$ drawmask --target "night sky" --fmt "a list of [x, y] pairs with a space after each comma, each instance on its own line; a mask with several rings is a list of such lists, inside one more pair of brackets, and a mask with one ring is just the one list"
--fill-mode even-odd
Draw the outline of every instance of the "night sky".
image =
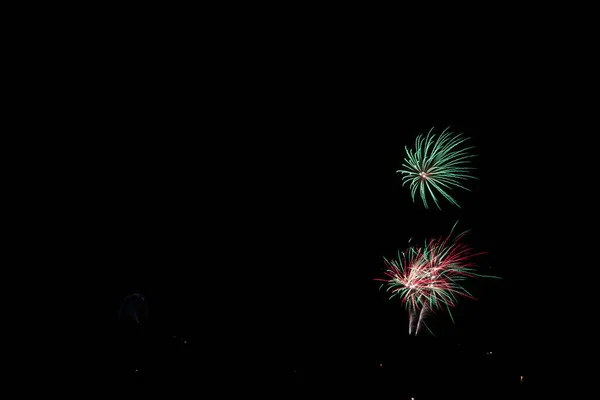
[[[501, 281], [479, 280], [468, 283], [479, 301], [462, 301], [455, 313], [455, 325], [442, 313], [430, 321], [439, 340], [517, 352], [529, 334], [523, 275], [533, 256], [529, 252], [528, 224], [514, 225], [519, 218], [507, 162], [519, 156], [505, 143], [505, 129], [511, 129], [465, 111], [448, 115], [425, 109], [402, 113], [402, 106], [381, 98], [367, 101], [362, 93], [354, 101], [335, 99], [273, 107], [257, 115], [229, 116], [239, 121], [230, 127], [224, 114], [211, 115], [217, 121], [203, 122], [201, 117], [163, 117], [166, 121], [147, 123], [156, 133], [142, 133], [106, 153], [110, 160], [102, 173], [101, 199], [107, 206], [101, 219], [106, 230], [104, 258], [114, 260], [114, 287], [111, 297], [114, 310], [125, 295], [138, 291], [147, 296], [149, 308], [145, 346], [158, 354], [171, 336], [187, 337], [199, 353], [204, 348], [222, 352], [229, 366], [252, 364], [252, 356], [283, 369], [327, 364], [368, 365], [401, 356], [407, 343], [407, 316], [397, 301], [389, 301], [374, 280], [384, 271], [382, 256], [391, 257], [409, 241], [447, 234], [456, 220], [460, 230], [471, 229], [466, 239], [476, 250], [488, 253], [476, 258], [481, 271], [503, 277]], [[413, 203], [396, 170], [401, 166], [405, 145], [412, 145], [417, 133], [426, 133], [433, 125], [440, 131], [447, 126], [470, 137], [475, 148], [478, 181], [469, 182], [473, 192], [455, 191], [461, 210], [442, 201], [443, 210], [425, 210], [420, 202]], [[158, 133], [157, 125], [164, 127], [165, 136]], [[150, 118], [143, 113], [136, 120]], [[181, 135], [165, 131], [190, 132]]]
[[[79, 248], [97, 273], [85, 289], [93, 292], [96, 336], [103, 337], [111, 372], [128, 380], [137, 368], [140, 377], [186, 377], [199, 376], [250, 381], [260, 386], [261, 379], [292, 381], [291, 371], [304, 371], [308, 380], [323, 381], [331, 369], [345, 383], [344, 376], [388, 362], [408, 371], [437, 355], [454, 353], [458, 344], [479, 355], [492, 351], [503, 354], [507, 376], [528, 374], [548, 347], [540, 342], [570, 329], [555, 316], [569, 310], [551, 299], [551, 276], [574, 258], [568, 252], [584, 234], [569, 234], [578, 223], [567, 215], [576, 207], [568, 181], [569, 159], [561, 159], [560, 152], [571, 152], [568, 136], [561, 136], [577, 116], [556, 104], [555, 88], [536, 78], [536, 67], [524, 65], [516, 69], [510, 59], [498, 60], [492, 51], [475, 58], [461, 71], [416, 65], [405, 71], [405, 59], [362, 44], [359, 51], [323, 45], [302, 57], [296, 52], [284, 52], [264, 65], [259, 62], [268, 51], [213, 59], [198, 72], [187, 66], [177, 73], [169, 66], [168, 79], [153, 80], [159, 64], [150, 68], [141, 54], [118, 53], [128, 61], [114, 68], [95, 83], [103, 93], [82, 118], [95, 133], [80, 143], [83, 169], [74, 175], [87, 183], [74, 201], [85, 216], [79, 223], [89, 233]], [[383, 275], [383, 257], [392, 257], [409, 242], [447, 234], [457, 220], [459, 230], [471, 230], [464, 240], [485, 254], [475, 258], [481, 271], [500, 276], [502, 280], [473, 280], [467, 284], [479, 301], [463, 300], [455, 311], [455, 325], [442, 313], [430, 319], [436, 337], [411, 338], [407, 336], [408, 318], [398, 301], [390, 301], [374, 279]], [[472, 191], [454, 190], [460, 209], [442, 200], [442, 210], [425, 210], [420, 200], [414, 203], [396, 171], [401, 167], [405, 145], [412, 146], [417, 135], [433, 128], [465, 133], [474, 149], [477, 180], [467, 182]], [[148, 317], [142, 324], [127, 324], [117, 318], [122, 299], [137, 291], [147, 299]], [[494, 64], [493, 77], [480, 71]], [[235, 68], [241, 58], [248, 67], [241, 71]]]

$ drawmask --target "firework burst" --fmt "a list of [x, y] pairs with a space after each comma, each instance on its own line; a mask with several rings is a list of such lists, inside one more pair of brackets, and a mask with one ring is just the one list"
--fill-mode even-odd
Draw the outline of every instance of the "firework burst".
[[397, 259], [389, 260], [384, 257], [384, 263], [387, 269], [384, 273], [385, 278], [375, 280], [384, 282], [381, 287], [387, 286], [386, 292], [391, 293], [390, 298], [398, 296], [409, 314], [409, 334], [421, 332], [426, 317], [441, 310], [449, 313], [450, 318], [454, 321], [451, 311], [457, 304], [460, 297], [475, 299], [462, 285], [464, 281], [470, 278], [493, 277], [478, 273], [472, 258], [483, 253], [475, 253], [471, 247], [461, 241], [467, 231], [452, 238], [455, 224], [449, 236], [426, 240], [422, 246], [410, 246], [404, 251], [399, 251]]
[[455, 134], [447, 128], [437, 137], [433, 133], [433, 126], [425, 136], [421, 135], [417, 136], [414, 149], [405, 148], [407, 156], [404, 160], [403, 167], [395, 172], [403, 174], [402, 185], [409, 184], [413, 201], [414, 203], [417, 190], [426, 209], [430, 209], [427, 200], [429, 194], [440, 211], [441, 209], [436, 193], [442, 196], [454, 205], [460, 208], [459, 204], [448, 192], [457, 187], [471, 191], [461, 184], [463, 180], [478, 179], [470, 174], [475, 168], [467, 165], [474, 156], [468, 152], [475, 147], [460, 147], [469, 139], [461, 134]]

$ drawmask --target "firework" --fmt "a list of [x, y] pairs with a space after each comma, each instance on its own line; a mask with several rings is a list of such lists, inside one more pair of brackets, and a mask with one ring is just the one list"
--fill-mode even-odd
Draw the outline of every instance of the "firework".
[[425, 136], [421, 135], [417, 136], [414, 149], [405, 148], [407, 156], [404, 160], [403, 167], [395, 172], [403, 174], [402, 185], [409, 184], [413, 201], [414, 203], [417, 190], [426, 209], [430, 209], [426, 199], [430, 195], [437, 207], [441, 210], [436, 193], [444, 197], [451, 203], [460, 208], [459, 204], [448, 192], [457, 187], [471, 191], [461, 184], [463, 180], [478, 179], [470, 174], [475, 168], [467, 165], [474, 156], [468, 152], [475, 147], [460, 147], [469, 139], [461, 134], [455, 134], [447, 128], [437, 137], [433, 133], [433, 126]]
[[405, 251], [399, 251], [397, 259], [389, 260], [384, 257], [384, 263], [387, 269], [384, 273], [385, 278], [375, 280], [384, 282], [381, 287], [387, 286], [386, 291], [391, 292], [390, 299], [398, 296], [409, 314], [409, 334], [421, 332], [426, 317], [439, 311], [447, 311], [452, 321], [455, 322], [450, 309], [457, 306], [459, 298], [465, 298], [476, 299], [461, 285], [464, 281], [470, 278], [493, 277], [478, 273], [473, 258], [484, 253], [475, 253], [470, 246], [461, 241], [468, 231], [452, 237], [456, 223], [448, 236], [426, 240], [422, 246], [413, 245], [408, 247]]

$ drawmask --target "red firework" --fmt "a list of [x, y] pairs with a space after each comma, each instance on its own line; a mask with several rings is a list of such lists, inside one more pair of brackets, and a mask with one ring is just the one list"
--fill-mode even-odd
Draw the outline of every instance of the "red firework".
[[460, 284], [469, 278], [485, 277], [476, 271], [472, 258], [485, 253], [475, 253], [471, 247], [461, 241], [467, 232], [463, 232], [452, 239], [452, 231], [448, 236], [427, 240], [422, 247], [416, 246], [409, 247], [403, 252], [399, 252], [396, 260], [383, 259], [386, 266], [385, 279], [374, 279], [385, 283], [387, 291], [391, 293], [390, 297], [399, 296], [403, 304], [409, 313], [409, 334], [412, 334], [414, 325], [416, 323], [415, 335], [421, 330], [424, 317], [431, 313], [441, 310], [447, 311], [454, 322], [450, 309], [456, 307], [459, 297], [476, 299]]

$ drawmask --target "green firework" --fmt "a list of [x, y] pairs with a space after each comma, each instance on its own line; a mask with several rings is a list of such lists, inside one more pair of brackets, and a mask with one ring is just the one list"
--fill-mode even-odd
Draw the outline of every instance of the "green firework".
[[470, 179], [478, 179], [470, 174], [475, 168], [469, 166], [470, 160], [474, 155], [468, 152], [475, 147], [462, 147], [469, 138], [460, 134], [455, 134], [447, 128], [438, 136], [432, 133], [434, 129], [433, 126], [425, 136], [421, 134], [417, 136], [414, 149], [405, 148], [407, 156], [404, 160], [403, 167], [395, 172], [403, 174], [402, 185], [409, 183], [413, 202], [418, 191], [426, 209], [430, 209], [426, 197], [431, 197], [438, 209], [442, 210], [438, 200], [440, 195], [456, 206], [460, 208], [460, 204], [448, 193], [457, 187], [469, 191], [471, 191], [460, 182]]

